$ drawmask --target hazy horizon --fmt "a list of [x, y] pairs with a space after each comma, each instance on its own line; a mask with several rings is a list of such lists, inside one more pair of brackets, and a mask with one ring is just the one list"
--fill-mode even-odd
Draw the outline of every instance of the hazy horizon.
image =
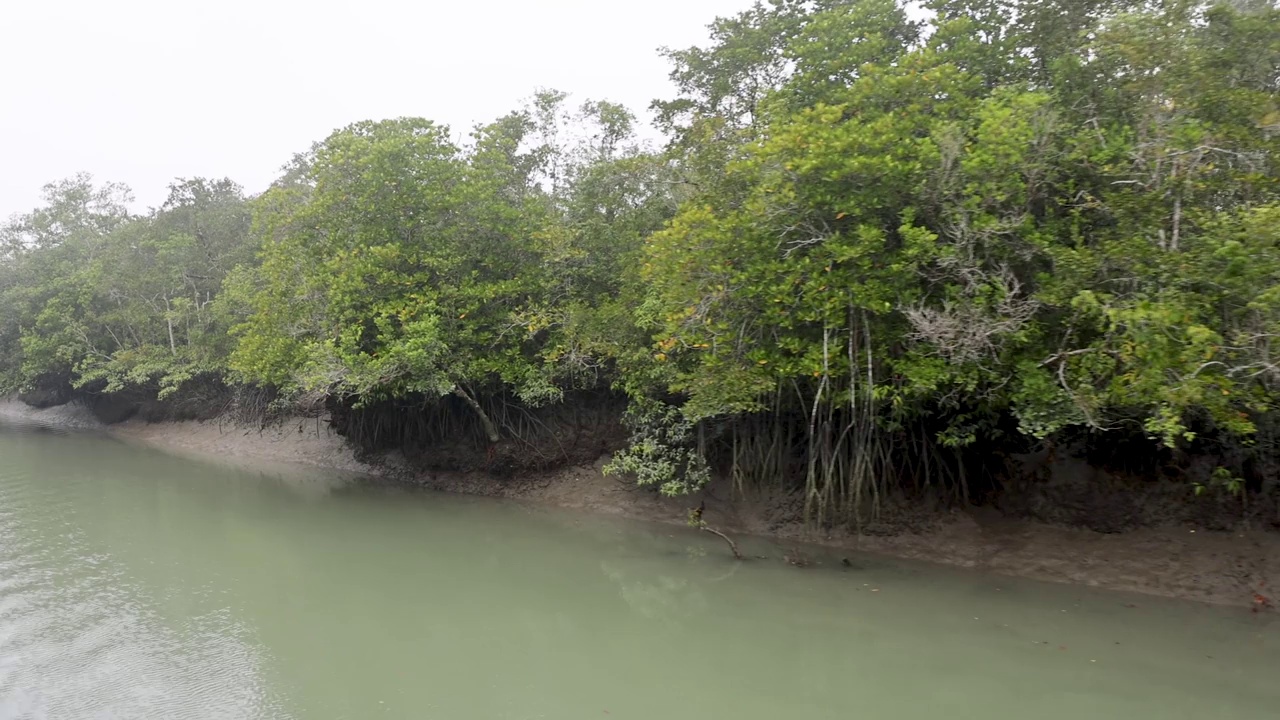
[[192, 7], [154, 0], [123, 0], [113, 6], [81, 0], [56, 0], [6, 7], [0, 19], [11, 34], [0, 47], [0, 62], [13, 70], [0, 77], [0, 93], [9, 109], [0, 115], [0, 220], [36, 207], [43, 185], [82, 172], [131, 187], [140, 211], [164, 201], [168, 184], [178, 177], [229, 177], [253, 193], [263, 191], [287, 160], [338, 128], [360, 120], [417, 115], [450, 125], [456, 137], [517, 107], [541, 87], [570, 92], [572, 100], [605, 99], [626, 104], [647, 124], [649, 101], [673, 94], [659, 46], [682, 47], [706, 42], [708, 22], [747, 9], [754, 0], [659, 0], [622, 6], [584, 0], [474, 4], [369, 0], [357, 10], [344, 3], [276, 0], [260, 3], [237, 0]]

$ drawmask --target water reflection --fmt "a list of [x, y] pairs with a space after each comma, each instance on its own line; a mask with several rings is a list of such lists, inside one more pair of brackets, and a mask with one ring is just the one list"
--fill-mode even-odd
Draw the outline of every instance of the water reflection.
[[0, 671], [0, 717], [471, 718], [840, 718], [857, 717], [930, 718], [1270, 718], [1275, 667], [1280, 666], [1278, 626], [1246, 614], [1143, 598], [1141, 612], [1123, 607], [1129, 598], [1071, 588], [998, 580], [974, 574], [860, 558], [857, 571], [815, 552], [813, 567], [796, 569], [780, 561], [781, 549], [746, 538], [743, 551], [772, 559], [733, 562], [718, 539], [681, 527], [656, 527], [491, 500], [406, 491], [307, 469], [216, 466], [141, 450], [102, 438], [0, 433]]

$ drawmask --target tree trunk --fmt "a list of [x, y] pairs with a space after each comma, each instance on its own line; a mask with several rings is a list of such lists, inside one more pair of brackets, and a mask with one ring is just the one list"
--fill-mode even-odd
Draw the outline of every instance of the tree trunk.
[[498, 430], [479, 403], [459, 384], [454, 387], [454, 394], [461, 398], [477, 415], [484, 429], [490, 443], [497, 443], [501, 439]]
[[171, 351], [171, 355], [176, 356], [176, 346], [173, 328], [173, 322], [171, 308], [169, 299], [166, 296], [165, 300], [166, 308], [166, 319], [168, 331], [168, 337]]
[[1174, 158], [1173, 167], [1170, 177], [1172, 182], [1174, 201], [1172, 219], [1171, 237], [1168, 249], [1174, 252], [1179, 251], [1180, 228], [1182, 209], [1182, 198], [1183, 184], [1179, 176], [1180, 166], [1180, 159]]

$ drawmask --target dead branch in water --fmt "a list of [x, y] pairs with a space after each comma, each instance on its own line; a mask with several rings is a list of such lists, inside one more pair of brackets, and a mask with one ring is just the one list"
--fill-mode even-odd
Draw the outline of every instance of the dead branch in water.
[[705, 525], [700, 525], [698, 529], [713, 534], [723, 539], [729, 546], [736, 560], [743, 560], [744, 558], [740, 552], [735, 542], [727, 535], [715, 529]]

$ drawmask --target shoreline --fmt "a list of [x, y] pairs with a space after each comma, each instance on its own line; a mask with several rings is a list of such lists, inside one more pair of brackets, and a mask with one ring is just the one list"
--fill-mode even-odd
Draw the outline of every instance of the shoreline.
[[[1280, 594], [1280, 533], [1261, 530], [1220, 532], [1176, 526], [1103, 533], [1006, 517], [987, 507], [934, 513], [926, 531], [864, 536], [840, 531], [819, 537], [779, 512], [787, 498], [728, 501], [729, 489], [714, 482], [705, 492], [707, 523], [727, 533], [765, 538], [785, 547], [788, 543], [888, 556], [1009, 576], [1248, 608], [1254, 605], [1254, 593]], [[282, 463], [386, 478], [419, 487], [448, 492], [515, 499], [572, 510], [682, 526], [691, 498], [666, 498], [626, 480], [602, 475], [603, 457], [594, 463], [506, 481], [480, 473], [428, 473], [411, 471], [394, 452], [380, 457], [376, 463], [365, 462], [320, 418], [292, 418], [265, 428], [251, 428], [215, 420], [154, 423], [132, 420], [113, 425], [100, 424], [84, 407], [69, 405], [39, 410], [12, 399], [0, 399], [0, 420], [54, 429], [99, 431], [124, 442], [207, 460]]]

